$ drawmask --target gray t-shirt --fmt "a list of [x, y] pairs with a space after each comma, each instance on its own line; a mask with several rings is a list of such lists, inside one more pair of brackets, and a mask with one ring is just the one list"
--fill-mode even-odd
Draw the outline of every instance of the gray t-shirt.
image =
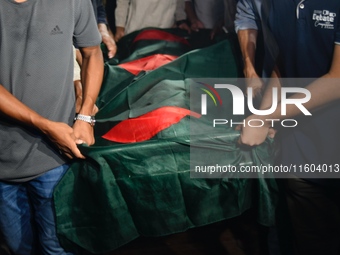
[[[0, 84], [22, 102], [29, 107], [50, 120], [67, 123], [71, 126], [73, 124], [75, 99], [73, 81], [73, 55], [72, 48], [73, 40], [80, 47], [99, 45], [101, 41], [90, 0], [28, 0], [22, 3], [17, 3], [12, 0], [0, 0]], [[32, 179], [53, 168], [65, 163], [65, 161], [48, 139], [36, 130], [16, 122], [0, 114], [0, 180], [15, 181], [20, 182]]]

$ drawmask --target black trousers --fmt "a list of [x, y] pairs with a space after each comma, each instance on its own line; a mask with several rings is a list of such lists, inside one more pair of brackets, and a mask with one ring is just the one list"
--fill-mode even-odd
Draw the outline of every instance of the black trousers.
[[293, 176], [292, 178], [283, 180], [284, 193], [285, 195], [288, 215], [281, 215], [281, 217], [289, 217], [290, 219], [292, 232], [290, 237], [293, 244], [294, 255], [336, 255], [340, 254], [340, 180], [324, 180], [322, 184], [309, 180], [301, 179]]

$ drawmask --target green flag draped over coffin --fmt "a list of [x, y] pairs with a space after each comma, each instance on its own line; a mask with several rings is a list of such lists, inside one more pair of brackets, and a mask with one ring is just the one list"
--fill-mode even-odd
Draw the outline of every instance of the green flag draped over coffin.
[[[152, 38], [142, 36], [138, 38], [139, 32], [131, 34], [123, 38], [120, 45], [118, 56], [115, 60], [106, 61], [104, 83], [97, 102], [100, 110], [96, 116], [97, 122], [95, 128], [96, 143], [92, 147], [80, 146], [81, 151], [86, 156], [87, 160], [74, 162], [54, 192], [58, 234], [63, 245], [72, 249], [79, 246], [91, 252], [98, 253], [112, 250], [140, 236], [159, 236], [184, 231], [190, 228], [204, 225], [240, 215], [254, 205], [258, 208], [258, 221], [265, 225], [272, 225], [274, 221], [274, 210], [276, 203], [276, 185], [272, 179], [245, 179], [241, 178], [201, 179], [190, 178], [190, 119], [194, 118], [200, 123], [200, 115], [190, 114], [189, 108], [190, 88], [193, 78], [212, 77], [216, 78], [239, 77], [241, 69], [234, 39], [227, 39], [203, 49], [191, 50], [189, 43], [173, 34], [170, 30], [159, 30], [162, 39], [169, 32], [165, 41], [156, 36]], [[230, 145], [217, 144], [211, 136], [204, 141], [208, 147], [211, 141], [216, 148], [224, 152], [227, 161], [231, 159], [236, 164], [240, 164], [244, 153], [236, 144], [238, 132], [227, 128], [224, 140]], [[252, 150], [250, 154], [253, 164], [273, 163], [276, 146], [269, 140], [262, 145]], [[139, 60], [156, 54], [165, 54], [173, 56], [170, 62], [161, 60], [161, 65], [146, 65], [159, 67], [152, 71], [142, 69], [145, 64], [129, 67], [129, 62]], [[133, 126], [126, 132], [121, 128], [122, 140], [106, 139], [111, 130], [118, 130], [124, 121]], [[156, 119], [166, 115], [170, 119], [144, 124], [143, 119], [151, 115]], [[135, 139], [138, 125], [144, 134], [149, 130], [150, 134], [142, 135], [143, 139]], [[175, 115], [174, 121], [168, 116], [169, 112]], [[157, 29], [152, 32], [157, 34]]]

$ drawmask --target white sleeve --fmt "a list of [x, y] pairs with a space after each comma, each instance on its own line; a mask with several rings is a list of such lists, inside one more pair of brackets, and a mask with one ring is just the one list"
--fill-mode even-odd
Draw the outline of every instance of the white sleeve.
[[186, 19], [185, 6], [185, 1], [183, 0], [177, 0], [176, 4], [175, 19], [177, 21], [184, 20]]
[[73, 80], [75, 81], [77, 80], [81, 80], [81, 78], [80, 71], [81, 73], [80, 67], [76, 59], [76, 50], [74, 46], [73, 47], [73, 51], [74, 67], [74, 76]]
[[125, 27], [127, 19], [130, 2], [130, 0], [117, 0], [117, 3], [115, 11], [115, 16], [116, 26], [121, 27]]

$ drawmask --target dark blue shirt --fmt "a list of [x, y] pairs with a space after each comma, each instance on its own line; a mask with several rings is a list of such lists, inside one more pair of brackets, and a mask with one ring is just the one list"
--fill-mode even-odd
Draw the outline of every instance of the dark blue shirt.
[[[340, 0], [272, 0], [268, 20], [268, 25], [276, 40], [279, 50], [278, 66], [282, 77], [307, 78], [318, 78], [326, 74], [330, 69], [332, 62], [335, 44], [340, 44]], [[325, 164], [330, 165], [340, 164], [339, 156], [340, 148], [340, 137], [339, 133], [340, 127], [340, 102], [336, 103], [321, 110], [312, 112], [312, 117], [301, 116], [297, 118], [299, 125], [295, 128], [282, 128], [281, 134], [283, 138], [281, 141], [282, 147], [282, 158], [281, 163], [288, 166], [292, 165], [301, 166], [315, 164], [316, 166]], [[327, 175], [316, 172], [310, 173], [296, 173], [302, 178], [315, 178], [324, 177]], [[307, 85], [311, 81], [298, 84], [285, 80], [283, 86], [289, 86], [298, 87]], [[323, 181], [315, 179], [313, 180], [322, 183]]]
[[105, 8], [104, 7], [101, 0], [91, 0], [94, 10], [94, 11], [97, 21], [98, 24], [103, 23], [107, 24]]
[[331, 65], [334, 48], [334, 43], [340, 44], [340, 0], [299, 0], [273, 0], [269, 17], [269, 26], [278, 44], [280, 51], [279, 65], [282, 77], [297, 77], [301, 78], [310, 77], [320, 77], [328, 72]]

